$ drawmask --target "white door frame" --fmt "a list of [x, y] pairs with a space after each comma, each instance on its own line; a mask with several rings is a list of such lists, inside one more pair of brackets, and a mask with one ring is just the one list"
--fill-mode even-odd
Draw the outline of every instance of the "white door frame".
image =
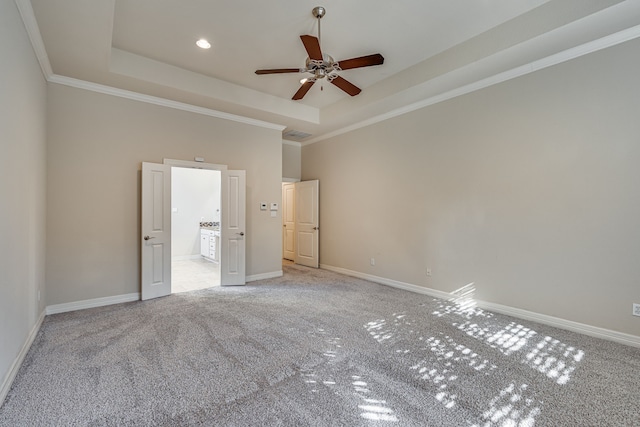
[[[171, 159], [163, 159], [162, 165], [168, 167], [169, 171], [173, 167], [177, 167], [197, 169], [214, 170], [222, 171], [221, 172], [223, 176], [227, 173], [227, 165], [190, 161]], [[170, 293], [170, 276], [171, 272], [170, 251], [169, 252], [169, 258], [168, 267], [168, 272], [165, 270], [164, 275], [169, 277], [169, 293], [164, 292], [153, 296], [147, 296], [150, 298], [166, 295]], [[225, 201], [221, 198], [221, 210], [225, 208]], [[169, 207], [168, 212], [171, 213], [170, 202], [170, 196], [169, 198]], [[169, 243], [168, 247], [170, 250], [170, 227], [169, 230]], [[226, 283], [222, 283], [224, 279], [221, 274], [221, 286]], [[224, 261], [221, 257], [221, 268]], [[244, 272], [243, 270], [242, 278], [244, 283]], [[244, 271], [244, 262], [242, 262], [242, 267]], [[143, 235], [147, 230], [142, 230]], [[221, 228], [221, 234], [225, 232]], [[170, 182], [170, 171], [169, 173], [169, 184]], [[144, 209], [144, 202], [141, 208]], [[146, 164], [150, 162], [142, 162]], [[241, 284], [239, 283], [231, 283], [234, 284]], [[170, 226], [170, 220], [169, 222], [169, 228]], [[222, 234], [221, 239], [223, 238]]]

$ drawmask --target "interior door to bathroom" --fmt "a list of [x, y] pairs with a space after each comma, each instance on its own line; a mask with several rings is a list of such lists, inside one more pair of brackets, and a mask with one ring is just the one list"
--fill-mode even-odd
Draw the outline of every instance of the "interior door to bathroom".
[[169, 295], [171, 291], [171, 169], [169, 165], [142, 162], [141, 215], [141, 299], [144, 300]]
[[246, 239], [245, 223], [246, 219], [246, 174], [244, 170], [230, 170], [222, 172], [222, 206], [221, 229], [221, 285], [242, 285], [246, 284], [245, 267]]

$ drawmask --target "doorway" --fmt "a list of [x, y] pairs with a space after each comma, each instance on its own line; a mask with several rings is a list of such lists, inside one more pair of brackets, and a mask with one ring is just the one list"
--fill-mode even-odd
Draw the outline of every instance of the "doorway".
[[220, 232], [221, 210], [221, 172], [217, 170], [197, 169], [177, 167], [172, 167], [171, 180], [171, 271], [172, 293], [177, 293], [204, 289], [220, 285]]
[[320, 233], [319, 222], [319, 180], [314, 180], [290, 183], [285, 181], [282, 185], [283, 231], [282, 237], [283, 243], [283, 262], [292, 261], [297, 264], [319, 268], [319, 237]]
[[246, 236], [245, 232], [246, 216], [246, 170], [228, 170], [226, 165], [221, 165], [166, 159], [163, 164], [142, 162], [141, 205], [141, 299], [146, 300], [171, 294], [171, 221], [171, 184], [172, 166], [188, 168], [215, 170], [221, 171], [220, 236], [220, 285], [225, 286], [244, 285], [246, 281], [245, 268]]

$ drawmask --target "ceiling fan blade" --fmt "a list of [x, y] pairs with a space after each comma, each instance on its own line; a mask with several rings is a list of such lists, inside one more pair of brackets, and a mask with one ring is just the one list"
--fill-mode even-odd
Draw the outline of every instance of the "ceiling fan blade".
[[320, 44], [318, 38], [313, 36], [307, 35], [301, 35], [300, 37], [308, 54], [310, 59], [314, 60], [323, 61], [323, 56], [321, 51]]
[[302, 72], [305, 70], [298, 68], [286, 68], [284, 69], [266, 69], [256, 70], [255, 73], [259, 75], [268, 74], [290, 73], [295, 73]]
[[344, 60], [338, 62], [340, 69], [344, 70], [356, 68], [380, 65], [384, 63], [384, 57], [380, 53], [374, 54], [361, 57]]
[[330, 82], [335, 85], [350, 95], [354, 96], [360, 93], [362, 90], [345, 79], [339, 76], [337, 76]]
[[294, 100], [299, 100], [303, 98], [313, 85], [315, 82], [315, 80], [307, 80], [306, 82], [302, 84], [302, 85], [292, 98]]

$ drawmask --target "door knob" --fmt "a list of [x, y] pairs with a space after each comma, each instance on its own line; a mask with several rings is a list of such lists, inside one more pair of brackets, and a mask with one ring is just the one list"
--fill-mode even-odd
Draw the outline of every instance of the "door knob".
[[319, 227], [313, 227], [313, 230], [319, 230]]
[[144, 240], [146, 241], [152, 239], [156, 238], [155, 237], [151, 237], [147, 235], [148, 236], [144, 236]]
[[243, 236], [246, 234], [243, 232], [239, 232], [241, 233], [235, 233], [241, 235], [239, 236]]

